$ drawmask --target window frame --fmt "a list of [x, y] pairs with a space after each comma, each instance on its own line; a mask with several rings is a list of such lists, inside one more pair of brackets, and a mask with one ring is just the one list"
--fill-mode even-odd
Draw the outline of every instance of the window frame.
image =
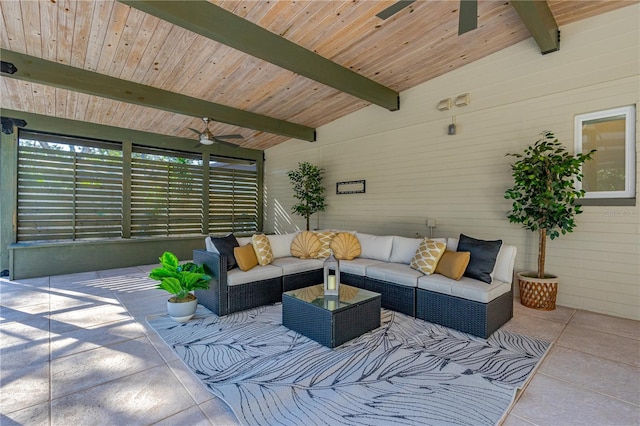
[[[635, 128], [636, 110], [635, 105], [607, 109], [576, 115], [574, 122], [574, 146], [576, 154], [583, 153], [583, 135], [582, 128], [584, 122], [624, 116], [625, 122], [625, 189], [618, 191], [586, 191], [584, 197], [580, 200], [584, 204], [618, 205], [617, 200], [626, 205], [631, 200], [635, 205], [636, 163], [636, 153]], [[582, 190], [582, 181], [576, 181], [576, 189]]]

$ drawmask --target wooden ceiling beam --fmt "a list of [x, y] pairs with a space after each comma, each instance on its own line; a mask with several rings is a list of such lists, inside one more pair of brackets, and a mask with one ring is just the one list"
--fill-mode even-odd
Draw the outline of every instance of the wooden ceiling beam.
[[316, 135], [313, 128], [203, 100], [121, 79], [3, 49], [0, 49], [0, 56], [5, 63], [13, 64], [17, 70], [12, 74], [3, 70], [3, 76], [42, 84], [134, 104], [195, 117], [208, 117], [215, 121], [307, 141], [315, 141]]
[[204, 0], [196, 1], [119, 0], [120, 2], [193, 32], [321, 83], [392, 111], [399, 110], [399, 93], [352, 71], [230, 12]]
[[552, 12], [546, 0], [512, 0], [511, 4], [514, 8], [526, 26], [539, 47], [543, 55], [549, 53], [560, 50], [560, 32]]

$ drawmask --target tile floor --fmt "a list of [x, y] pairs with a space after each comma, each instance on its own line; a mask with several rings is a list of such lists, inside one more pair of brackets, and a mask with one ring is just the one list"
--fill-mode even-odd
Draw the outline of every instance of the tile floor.
[[[15, 281], [0, 280], [0, 425], [140, 425], [153, 424], [178, 425], [237, 424], [234, 416], [222, 402], [209, 393], [146, 323], [146, 315], [165, 312], [166, 293], [154, 289], [155, 283], [145, 276], [154, 265], [149, 266]], [[534, 425], [640, 425], [640, 322], [561, 307], [551, 312], [540, 312], [523, 307], [516, 300], [514, 318], [505, 326], [508, 330], [555, 342], [552, 348], [526, 388], [522, 391], [503, 424], [507, 426]]]

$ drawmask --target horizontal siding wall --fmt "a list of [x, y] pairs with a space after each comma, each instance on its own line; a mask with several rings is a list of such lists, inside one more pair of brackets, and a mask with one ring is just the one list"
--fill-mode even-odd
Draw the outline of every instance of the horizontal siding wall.
[[[573, 124], [575, 114], [640, 103], [640, 32], [638, 28], [639, 5], [635, 4], [614, 12], [563, 27], [561, 51], [542, 56], [532, 39], [523, 42], [401, 94], [401, 111], [392, 112], [373, 106], [352, 114], [318, 129], [318, 143], [291, 141], [267, 150], [265, 176], [265, 231], [280, 233], [305, 228], [304, 219], [290, 214], [294, 201], [286, 172], [304, 160], [324, 167], [328, 209], [312, 218], [312, 227], [345, 229], [378, 234], [427, 235], [426, 218], [438, 219], [435, 236], [457, 236], [461, 233], [488, 239], [499, 238], [518, 247], [516, 270], [535, 269], [537, 254], [537, 235], [508, 222], [505, 216], [511, 204], [503, 198], [504, 191], [512, 184], [508, 152], [520, 152], [535, 141], [543, 130], [550, 130], [573, 151]], [[548, 243], [547, 271], [561, 275], [558, 304], [640, 320], [640, 211], [638, 207], [589, 207], [577, 219], [577, 231]], [[366, 194], [335, 195], [335, 182], [366, 179]], [[470, 93], [471, 105], [442, 112], [435, 109], [439, 100], [463, 94]], [[455, 119], [458, 135], [448, 136], [445, 129]]]

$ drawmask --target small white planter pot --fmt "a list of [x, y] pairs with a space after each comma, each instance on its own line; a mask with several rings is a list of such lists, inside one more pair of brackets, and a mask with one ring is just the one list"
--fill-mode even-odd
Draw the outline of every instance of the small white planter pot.
[[170, 317], [177, 322], [186, 322], [192, 318], [196, 311], [198, 302], [196, 299], [190, 301], [178, 303], [167, 301], [167, 310]]

